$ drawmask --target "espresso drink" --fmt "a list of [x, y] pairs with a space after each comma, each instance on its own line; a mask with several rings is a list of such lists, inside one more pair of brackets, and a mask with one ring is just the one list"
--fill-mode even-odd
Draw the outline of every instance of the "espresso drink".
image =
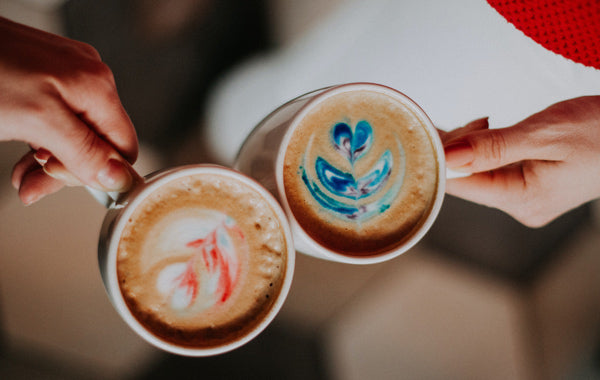
[[130, 311], [145, 328], [161, 339], [185, 347], [217, 347], [239, 339], [255, 328], [272, 307], [281, 289], [286, 270], [288, 244], [279, 218], [260, 192], [238, 179], [212, 173], [199, 173], [172, 180], [156, 189], [137, 206], [123, 229], [117, 252], [117, 272], [121, 292]]
[[316, 242], [335, 252], [352, 256], [367, 256], [382, 253], [402, 244], [423, 222], [430, 212], [438, 188], [438, 159], [423, 116], [417, 114], [402, 100], [374, 90], [355, 90], [337, 93], [317, 100], [297, 123], [289, 141], [284, 158], [283, 180], [286, 199], [294, 217], [303, 230]]

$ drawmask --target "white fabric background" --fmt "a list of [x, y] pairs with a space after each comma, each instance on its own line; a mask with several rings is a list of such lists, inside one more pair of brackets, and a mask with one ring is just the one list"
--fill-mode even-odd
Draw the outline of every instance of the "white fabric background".
[[440, 1], [436, 0], [407, 1], [387, 0], [357, 1], [349, 0], [342, 3], [300, 38], [267, 56], [258, 57], [244, 64], [225, 78], [215, 92], [209, 107], [206, 130], [203, 139], [219, 163], [231, 164], [240, 145], [253, 126], [280, 104], [303, 93], [329, 85], [357, 81], [373, 81], [396, 88], [415, 100], [429, 115], [438, 128], [450, 130], [479, 117], [489, 116], [491, 128], [508, 126], [558, 101], [583, 95], [600, 93], [600, 71], [575, 63], [540, 46], [517, 30], [483, 0]]

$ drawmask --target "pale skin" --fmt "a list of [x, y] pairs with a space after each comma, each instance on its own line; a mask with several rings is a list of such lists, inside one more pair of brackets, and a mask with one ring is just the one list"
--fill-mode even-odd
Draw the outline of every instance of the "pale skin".
[[106, 191], [126, 191], [138, 176], [130, 166], [136, 159], [138, 152], [138, 143], [134, 128], [119, 99], [112, 73], [94, 48], [89, 45], [21, 25], [0, 17], [0, 140], [15, 140], [27, 142], [32, 149], [15, 164], [12, 175], [12, 182], [24, 204], [30, 204], [49, 194], [56, 192], [65, 185], [78, 185], [83, 184]]
[[532, 227], [541, 227], [568, 211], [600, 196], [600, 96], [587, 96], [556, 103], [510, 127], [498, 129], [488, 129], [488, 118], [477, 120], [455, 131], [440, 133], [445, 147], [447, 167], [473, 174], [464, 178], [447, 180], [447, 193], [484, 205], [497, 208], [507, 213], [523, 224]]

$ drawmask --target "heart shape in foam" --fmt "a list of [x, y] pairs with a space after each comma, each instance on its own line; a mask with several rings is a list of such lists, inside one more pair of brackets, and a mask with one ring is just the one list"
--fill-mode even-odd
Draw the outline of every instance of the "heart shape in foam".
[[368, 122], [364, 120], [362, 120], [357, 123], [354, 133], [348, 124], [344, 122], [337, 123], [332, 130], [332, 137], [334, 146], [337, 152], [349, 160], [351, 164], [352, 164], [363, 155], [367, 152], [371, 145], [373, 137], [373, 133], [372, 128]]

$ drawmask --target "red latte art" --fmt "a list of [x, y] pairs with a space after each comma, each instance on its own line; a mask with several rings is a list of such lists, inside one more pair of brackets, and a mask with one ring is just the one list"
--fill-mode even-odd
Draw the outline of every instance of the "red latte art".
[[[198, 296], [200, 284], [200, 277], [204, 275], [211, 276], [216, 276], [218, 279], [215, 295], [218, 302], [223, 303], [230, 297], [240, 275], [239, 266], [237, 255], [219, 244], [219, 240], [225, 239], [224, 233], [230, 234], [235, 233], [243, 241], [245, 241], [242, 231], [236, 226], [228, 227], [224, 222], [222, 225], [214, 229], [207, 237], [195, 240], [186, 244], [187, 247], [193, 248], [198, 251], [187, 262], [183, 273], [173, 279], [172, 284], [173, 290], [172, 294], [181, 293], [188, 299], [187, 306], [192, 305]], [[197, 263], [201, 258], [204, 265], [204, 273], [200, 272]]]
[[280, 292], [285, 275], [288, 243], [273, 209], [265, 205], [262, 195], [252, 188], [236, 180], [217, 175], [199, 174], [170, 182], [148, 196], [135, 209], [124, 228], [119, 245], [117, 266], [120, 289], [126, 304], [138, 322], [161, 339], [188, 347], [215, 347], [238, 339], [249, 333], [271, 309]]
[[[169, 299], [166, 303], [175, 311], [191, 311], [200, 312], [215, 305], [225, 303], [231, 296], [240, 278], [241, 272], [241, 262], [246, 259], [248, 252], [248, 247], [242, 231], [231, 218], [223, 216], [224, 221], [220, 222], [204, 237], [192, 240], [185, 244], [185, 248], [189, 249], [192, 253], [185, 263], [178, 262], [167, 265], [159, 272], [156, 283], [157, 290]], [[222, 216], [217, 211], [211, 211], [211, 216]], [[211, 223], [213, 218], [208, 218], [207, 222]], [[171, 241], [172, 237], [167, 236]]]

